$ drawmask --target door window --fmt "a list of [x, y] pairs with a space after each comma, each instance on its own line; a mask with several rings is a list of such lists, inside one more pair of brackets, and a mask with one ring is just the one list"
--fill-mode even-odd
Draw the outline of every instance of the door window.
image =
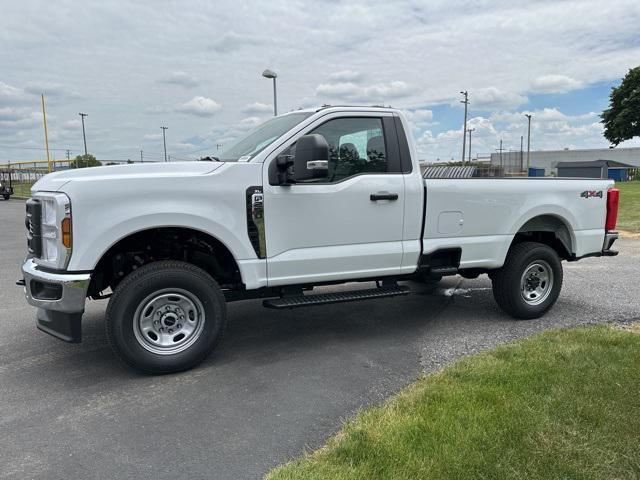
[[387, 172], [387, 154], [381, 118], [359, 117], [361, 118], [341, 118], [328, 121], [309, 133], [323, 135], [329, 145], [329, 156], [328, 175], [325, 181], [336, 182], [358, 174], [366, 173]]

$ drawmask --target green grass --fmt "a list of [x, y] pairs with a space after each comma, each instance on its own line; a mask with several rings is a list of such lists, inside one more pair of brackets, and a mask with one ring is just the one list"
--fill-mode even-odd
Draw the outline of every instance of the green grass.
[[635, 233], [640, 233], [640, 181], [633, 181], [629, 182], [620, 182], [616, 183], [616, 188], [620, 189], [620, 202], [617, 228]]
[[20, 197], [27, 198], [31, 196], [31, 187], [36, 182], [13, 182], [12, 184], [14, 191], [14, 197]]
[[552, 331], [462, 360], [439, 372], [420, 379], [381, 406], [363, 411], [350, 421], [321, 449], [287, 465], [277, 468], [268, 475], [270, 480], [301, 479], [539, 479], [574, 478], [587, 479], [640, 478], [640, 335], [619, 329], [599, 327]]

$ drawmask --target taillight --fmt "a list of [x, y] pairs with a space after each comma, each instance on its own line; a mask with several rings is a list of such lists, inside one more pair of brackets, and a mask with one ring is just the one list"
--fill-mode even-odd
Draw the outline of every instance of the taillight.
[[618, 208], [619, 204], [619, 190], [615, 188], [609, 188], [607, 195], [607, 206], [605, 226], [605, 231], [610, 231], [615, 230], [617, 221]]

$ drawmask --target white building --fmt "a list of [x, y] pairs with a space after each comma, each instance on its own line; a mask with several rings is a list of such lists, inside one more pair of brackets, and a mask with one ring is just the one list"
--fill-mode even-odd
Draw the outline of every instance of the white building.
[[[598, 160], [611, 160], [636, 166], [640, 168], [640, 147], [635, 147], [631, 148], [612, 148], [590, 149], [577, 149], [573, 150], [569, 149], [550, 151], [530, 151], [530, 167], [545, 168], [545, 175], [557, 174], [556, 167], [559, 162], [578, 162]], [[520, 151], [512, 152], [495, 153], [491, 154], [491, 164], [496, 165], [503, 165], [506, 172], [513, 172], [520, 171], [521, 165], [526, 171], [527, 159], [527, 155], [526, 151], [521, 155]]]

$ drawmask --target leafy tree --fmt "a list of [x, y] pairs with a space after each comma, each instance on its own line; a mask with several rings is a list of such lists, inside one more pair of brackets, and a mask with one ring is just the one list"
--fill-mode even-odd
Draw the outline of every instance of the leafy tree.
[[604, 110], [601, 116], [605, 129], [604, 134], [605, 138], [615, 146], [624, 141], [640, 135], [640, 66], [630, 69], [622, 81], [621, 85], [617, 87], [613, 87], [610, 96], [610, 104], [608, 109]]
[[86, 155], [80, 155], [76, 156], [74, 160], [70, 164], [70, 168], [80, 168], [100, 166], [103, 164], [97, 160], [94, 155], [88, 154]]

